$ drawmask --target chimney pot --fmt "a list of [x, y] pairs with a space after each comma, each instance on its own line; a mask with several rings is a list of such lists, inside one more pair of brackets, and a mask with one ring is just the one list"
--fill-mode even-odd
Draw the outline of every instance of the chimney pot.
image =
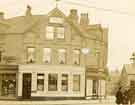
[[80, 21], [80, 25], [87, 26], [89, 24], [89, 20], [88, 13], [81, 13]]

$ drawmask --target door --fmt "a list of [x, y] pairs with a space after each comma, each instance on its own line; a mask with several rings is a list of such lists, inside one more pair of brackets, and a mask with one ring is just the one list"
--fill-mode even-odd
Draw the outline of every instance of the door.
[[23, 76], [23, 99], [30, 99], [31, 97], [31, 74], [29, 73], [24, 73]]

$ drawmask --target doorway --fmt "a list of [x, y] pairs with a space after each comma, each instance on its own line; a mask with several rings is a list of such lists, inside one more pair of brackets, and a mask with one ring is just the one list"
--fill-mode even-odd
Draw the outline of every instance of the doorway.
[[23, 99], [30, 99], [31, 97], [31, 74], [29, 73], [24, 73], [23, 76], [23, 95], [22, 93]]

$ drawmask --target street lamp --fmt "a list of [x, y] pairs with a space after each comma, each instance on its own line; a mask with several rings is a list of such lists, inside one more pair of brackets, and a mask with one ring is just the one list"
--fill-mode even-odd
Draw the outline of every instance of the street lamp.
[[87, 97], [87, 85], [86, 72], [86, 56], [90, 51], [90, 49], [88, 48], [82, 48], [81, 51], [84, 55], [85, 57], [85, 61], [84, 59], [85, 65], [85, 97]]

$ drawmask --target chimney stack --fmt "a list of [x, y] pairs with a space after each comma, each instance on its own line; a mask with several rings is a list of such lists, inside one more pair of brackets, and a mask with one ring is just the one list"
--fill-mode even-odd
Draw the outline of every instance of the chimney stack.
[[75, 23], [78, 23], [78, 16], [77, 9], [72, 9], [70, 10], [69, 19]]
[[80, 20], [80, 25], [85, 26], [89, 25], [89, 20], [88, 13], [81, 13]]
[[4, 20], [4, 12], [0, 12], [0, 20]]
[[26, 16], [31, 16], [32, 15], [31, 10], [31, 6], [27, 5]]

